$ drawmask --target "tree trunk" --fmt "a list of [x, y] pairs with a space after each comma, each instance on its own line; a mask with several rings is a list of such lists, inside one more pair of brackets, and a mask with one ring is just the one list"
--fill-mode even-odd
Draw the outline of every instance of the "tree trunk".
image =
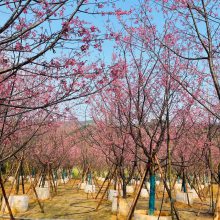
[[117, 177], [115, 175], [114, 182], [114, 190], [117, 190]]
[[126, 190], [126, 183], [124, 182], [126, 182], [124, 178], [123, 179], [122, 188], [123, 194], [123, 198], [126, 198], [127, 197]]
[[155, 207], [155, 191], [156, 183], [155, 174], [151, 169], [150, 174], [150, 188], [149, 203], [149, 209], [148, 214], [150, 215], [154, 215]]
[[183, 175], [182, 186], [182, 190], [185, 194], [187, 192], [186, 189], [186, 183], [185, 172], [183, 170]]

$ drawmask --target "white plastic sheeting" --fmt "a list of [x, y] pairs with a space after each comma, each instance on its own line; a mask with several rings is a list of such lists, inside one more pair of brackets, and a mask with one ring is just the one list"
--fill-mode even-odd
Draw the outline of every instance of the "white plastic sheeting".
[[41, 200], [45, 200], [50, 198], [50, 191], [49, 187], [37, 187], [35, 188], [39, 199]]
[[133, 194], [134, 192], [134, 186], [126, 186], [126, 190], [127, 194]]
[[95, 185], [88, 185], [90, 184], [86, 185], [84, 190], [86, 194], [87, 193], [95, 193], [96, 191]]
[[[29, 199], [28, 195], [10, 195], [8, 199], [9, 204], [12, 211], [12, 212], [21, 213], [26, 212], [28, 209]], [[1, 211], [7, 213], [8, 213], [8, 210], [4, 199], [3, 198], [2, 204]]]
[[[187, 204], [188, 204], [188, 202], [187, 193], [181, 192], [177, 192], [176, 195], [176, 201], [181, 202]], [[194, 200], [193, 193], [189, 192], [188, 191], [189, 203], [190, 204], [192, 205], [193, 203], [193, 198]]]
[[[158, 220], [158, 218], [158, 216], [151, 216], [147, 215], [147, 211], [143, 210], [136, 210], [134, 213], [134, 220]], [[170, 216], [160, 216], [159, 220], [160, 219], [161, 220], [170, 220], [173, 218]]]
[[149, 196], [149, 194], [147, 190], [148, 189], [142, 188], [140, 193], [140, 197], [143, 198], [148, 198]]
[[110, 189], [108, 195], [108, 199], [109, 201], [113, 201], [114, 197], [117, 197], [118, 195], [118, 191], [116, 190]]

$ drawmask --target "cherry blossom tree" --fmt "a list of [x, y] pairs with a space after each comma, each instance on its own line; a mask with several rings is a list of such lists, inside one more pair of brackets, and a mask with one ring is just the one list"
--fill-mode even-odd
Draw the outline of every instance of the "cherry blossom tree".
[[[121, 15], [127, 13], [112, 7], [112, 1], [103, 2], [80, 0], [82, 1], [56, 1], [52, 0], [39, 2], [31, 1], [3, 1], [0, 6], [1, 10], [4, 14], [4, 18], [1, 22], [0, 33], [1, 38], [0, 47], [0, 62], [2, 67], [0, 71], [0, 88], [1, 98], [0, 102], [1, 122], [0, 147], [1, 155], [0, 162], [2, 163], [27, 146], [32, 137], [37, 134], [39, 129], [46, 119], [53, 120], [57, 115], [66, 113], [73, 104], [66, 106], [60, 103], [69, 101], [82, 99], [93, 93], [99, 91], [104, 85], [109, 83], [108, 76], [108, 68], [98, 56], [101, 50], [101, 43], [105, 40], [104, 31], [98, 28], [95, 24], [88, 22], [91, 16], [95, 15], [100, 18], [105, 14], [110, 15], [121, 13]], [[15, 134], [23, 125], [30, 126], [34, 123], [35, 128], [26, 140], [11, 151], [6, 152], [5, 146], [8, 138]], [[87, 60], [91, 53], [97, 54], [97, 60]], [[108, 8], [103, 7], [108, 4]], [[37, 120], [38, 126], [35, 125]]]
[[117, 98], [117, 93], [113, 92], [112, 95], [109, 91], [106, 98], [103, 92], [100, 98], [98, 98], [94, 101], [92, 110], [93, 116], [94, 126], [91, 127], [90, 131], [90, 140], [97, 149], [102, 152], [103, 155], [106, 159], [109, 164], [109, 167], [116, 167], [115, 179], [114, 187], [117, 188], [117, 182], [122, 181], [121, 185], [122, 185], [123, 198], [126, 198], [126, 187], [130, 182], [133, 177], [138, 174], [137, 166], [138, 164], [138, 154], [137, 149], [134, 142], [128, 133], [128, 129], [123, 124], [121, 116], [122, 112], [120, 111], [122, 110]]

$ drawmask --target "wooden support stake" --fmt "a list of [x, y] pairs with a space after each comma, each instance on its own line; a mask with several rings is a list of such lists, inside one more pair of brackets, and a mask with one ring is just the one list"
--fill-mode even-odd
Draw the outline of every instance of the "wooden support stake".
[[103, 194], [102, 195], [102, 196], [95, 210], [97, 211], [102, 202], [103, 199], [110, 185], [112, 177], [114, 176], [117, 166], [116, 166], [111, 176], [110, 181], [109, 181], [107, 186]]
[[9, 172], [6, 177], [3, 181], [3, 185], [4, 184], [6, 183], [14, 168], [14, 162], [13, 164], [10, 171]]
[[[50, 175], [52, 180], [52, 184], [55, 192], [56, 195], [57, 193], [57, 186], [56, 186], [53, 174], [52, 169], [50, 169]], [[57, 179], [57, 181], [58, 181], [58, 180]]]
[[[162, 179], [164, 183], [164, 187], [165, 187], [167, 192], [169, 196], [169, 198], [173, 198], [171, 197], [171, 193], [168, 186], [167, 185], [167, 184], [163, 176], [163, 172], [161, 167], [159, 161], [155, 155], [155, 159], [157, 164], [158, 165], [161, 176], [161, 180]], [[175, 213], [177, 220], [180, 220], [179, 215], [174, 203], [171, 201], [171, 205], [173, 205], [173, 209]]]
[[21, 177], [22, 189], [22, 193], [25, 194], [24, 180], [24, 175], [23, 164], [23, 160], [22, 160], [20, 169], [21, 173], [20, 171]]
[[[35, 187], [35, 185], [32, 181], [30, 177], [30, 181], [31, 187], [33, 190], [36, 197], [37, 201], [42, 213], [44, 213], [44, 210], [42, 204], [41, 204], [37, 193]], [[30, 168], [27, 163], [27, 169], [28, 167], [29, 176], [31, 174], [30, 169]]]
[[[51, 190], [51, 186], [50, 177], [50, 165], [48, 162], [47, 170], [48, 168], [47, 172], [48, 170], [48, 184], [49, 192]], [[51, 201], [52, 198], [51, 193], [49, 193], [49, 198]], [[46, 175], [45, 174], [45, 176], [46, 176]]]
[[9, 211], [10, 219], [13, 220], [15, 219], [12, 213], [12, 210], [11, 210], [9, 202], [6, 194], [2, 180], [1, 173], [0, 174], [0, 185], [2, 189], [2, 193], [8, 210]]
[[132, 214], [133, 216], [134, 210], [135, 208], [139, 197], [141, 192], [141, 190], [144, 184], [147, 174], [149, 171], [149, 166], [147, 166], [147, 169], [145, 171], [143, 176], [142, 177], [141, 182], [139, 186], [138, 190], [136, 194], [131, 207], [128, 214], [127, 219], [127, 220], [131, 220], [132, 218]]
[[100, 193], [102, 189], [103, 188], [106, 181], [109, 176], [112, 169], [112, 167], [111, 167], [107, 175], [100, 188], [99, 189], [99, 190], [95, 198], [96, 200], [98, 197], [98, 196]]

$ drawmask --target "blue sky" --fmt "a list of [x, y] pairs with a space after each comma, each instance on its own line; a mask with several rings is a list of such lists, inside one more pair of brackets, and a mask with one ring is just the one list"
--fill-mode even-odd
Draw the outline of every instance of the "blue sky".
[[[97, 26], [100, 30], [102, 34], [108, 33], [108, 30], [106, 29], [106, 25], [110, 25], [114, 31], [120, 31], [122, 27], [121, 26], [116, 18], [112, 15], [108, 15], [104, 16], [100, 15], [93, 15], [82, 13], [78, 13], [77, 16], [88, 22], [92, 25]], [[92, 62], [98, 59], [102, 59], [107, 65], [111, 63], [111, 59], [114, 48], [114, 41], [109, 40], [105, 40], [102, 45], [103, 50], [100, 52], [96, 50], [93, 50], [90, 56], [84, 58], [87, 60]], [[125, 0], [121, 0], [116, 3], [116, 8], [124, 10], [128, 10], [133, 7], [137, 7], [134, 3], [138, 5], [138, 1]], [[89, 112], [89, 108], [84, 104], [79, 105], [81, 106], [76, 106], [75, 109], [76, 114], [82, 121], [85, 117], [86, 108]], [[5, 23], [7, 19], [11, 14], [10, 10], [7, 9], [1, 5], [0, 9], [0, 13], [2, 14], [0, 22], [1, 27]], [[154, 22], [156, 22], [157, 26], [162, 25], [162, 19], [161, 15], [155, 12], [153, 14], [154, 18]], [[55, 31], [59, 30], [60, 25], [62, 21], [58, 21], [51, 24], [51, 28]], [[46, 56], [49, 60], [54, 56], [58, 56], [61, 51], [57, 50], [55, 55], [52, 51], [47, 52]], [[106, 5], [100, 10], [105, 11], [111, 11], [113, 10], [110, 6]], [[65, 13], [69, 15], [72, 11], [72, 7], [68, 7]], [[26, 16], [30, 19], [34, 18], [30, 15], [32, 14], [28, 13], [22, 16]], [[46, 23], [42, 26], [45, 28], [49, 25]], [[126, 22], [130, 22], [128, 19]], [[127, 19], [126, 16], [123, 18]]]

